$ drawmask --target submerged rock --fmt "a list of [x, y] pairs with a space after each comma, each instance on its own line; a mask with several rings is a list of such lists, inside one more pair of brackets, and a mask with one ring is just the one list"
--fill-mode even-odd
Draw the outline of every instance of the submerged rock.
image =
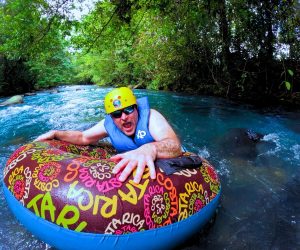
[[262, 140], [264, 135], [256, 132], [252, 130], [243, 128], [232, 128], [220, 139], [219, 144], [221, 145], [222, 151], [225, 155], [235, 157], [242, 158], [250, 160], [254, 159], [261, 154], [266, 152], [276, 147], [275, 143], [271, 141], [266, 141]]
[[13, 96], [7, 100], [1, 103], [0, 102], [0, 106], [5, 106], [12, 105], [20, 103], [23, 103], [24, 102], [23, 97], [22, 95], [16, 95], [14, 96]]
[[259, 133], [255, 132], [252, 130], [251, 129], [247, 129], [245, 132], [245, 133], [249, 140], [254, 141], [252, 142], [257, 142], [261, 140], [263, 137], [263, 135]]
[[57, 89], [53, 89], [49, 91], [50, 94], [54, 94], [59, 93], [61, 92]]

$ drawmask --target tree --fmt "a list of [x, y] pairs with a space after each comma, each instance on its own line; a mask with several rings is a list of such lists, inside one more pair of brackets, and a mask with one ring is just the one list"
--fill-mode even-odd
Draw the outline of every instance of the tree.
[[[32, 1], [26, 0], [8, 0], [0, 6], [0, 42], [0, 55], [8, 64], [2, 64], [2, 69], [5, 77], [2, 81], [1, 86], [6, 85], [6, 88], [2, 88], [2, 94], [9, 94], [12, 92], [18, 92], [30, 91], [34, 85], [41, 87], [46, 87], [54, 85], [56, 83], [62, 83], [70, 80], [71, 70], [68, 60], [67, 42], [65, 40], [65, 36], [69, 34], [70, 22], [66, 19], [64, 7], [67, 1], [55, 2], [51, 4], [50, 2], [37, 0]], [[17, 69], [26, 69], [28, 73], [23, 76]], [[13, 70], [15, 72], [14, 77], [19, 78], [14, 80], [10, 75]]]
[[[20, 60], [28, 69], [37, 85], [45, 87], [68, 82], [92, 82], [101, 85], [129, 85], [154, 89], [164, 89], [225, 96], [229, 98], [258, 99], [275, 98], [279, 99], [292, 97], [300, 88], [296, 83], [299, 78], [298, 68], [300, 51], [299, 8], [299, 1], [293, 0], [259, 1], [249, 0], [245, 1], [239, 0], [222, 1], [186, 0], [177, 1], [163, 0], [150, 1], [144, 0], [108, 0], [98, 1], [91, 12], [78, 21], [71, 18], [70, 10], [76, 6], [77, 0], [48, 1], [44, 0], [9, 0], [0, 6], [0, 28], [0, 57], [10, 60]], [[2, 84], [9, 84], [1, 75]]]

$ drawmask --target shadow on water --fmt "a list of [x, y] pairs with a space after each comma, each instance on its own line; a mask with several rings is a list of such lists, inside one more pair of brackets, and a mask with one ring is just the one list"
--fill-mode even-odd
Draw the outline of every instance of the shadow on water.
[[[275, 110], [260, 110], [248, 105], [242, 105], [219, 98], [181, 95], [168, 92], [160, 92], [136, 90], [137, 97], [149, 96], [150, 105], [165, 115], [176, 131], [187, 149], [207, 158], [217, 169], [222, 185], [222, 198], [216, 215], [211, 222], [180, 246], [175, 250], [221, 249], [300, 249], [300, 122], [300, 113]], [[77, 129], [84, 130], [98, 122], [104, 115], [102, 99], [107, 90], [98, 88], [94, 86], [74, 86], [62, 88], [56, 93], [47, 93], [41, 92], [34, 96], [25, 96], [25, 103], [14, 107], [0, 108], [0, 134], [2, 138], [0, 142], [0, 174], [1, 180], [3, 168], [10, 154], [21, 145], [33, 139], [40, 134], [50, 129]], [[46, 244], [38, 240], [17, 222], [8, 209], [1, 188], [0, 193], [0, 250], [21, 249], [49, 249]]]

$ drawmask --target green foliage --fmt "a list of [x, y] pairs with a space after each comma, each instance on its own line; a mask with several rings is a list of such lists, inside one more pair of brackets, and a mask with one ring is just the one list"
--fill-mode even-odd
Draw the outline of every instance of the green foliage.
[[98, 4], [95, 10], [82, 21], [81, 26], [78, 27], [76, 35], [72, 40], [76, 48], [80, 49], [83, 48], [81, 53], [77, 53], [75, 63], [77, 70], [77, 79], [81, 81], [89, 80], [100, 85], [115, 83], [113, 84], [130, 84], [132, 72], [130, 59], [130, 55], [132, 48], [129, 42], [127, 45], [126, 41], [130, 36], [130, 31], [126, 25], [122, 26], [120, 21], [117, 17], [116, 7], [107, 1], [105, 1]]
[[293, 86], [293, 80], [294, 80], [293, 78], [294, 74], [293, 70], [289, 69], [287, 69], [286, 70], [285, 65], [283, 61], [282, 63], [284, 70], [281, 74], [281, 76], [284, 76], [284, 80], [282, 82], [279, 86], [280, 88], [282, 84], [283, 85], [284, 85], [286, 90], [290, 93], [292, 92]]
[[36, 82], [35, 87], [36, 89], [45, 88], [56, 86], [60, 84], [67, 84], [73, 81], [73, 77], [74, 67], [68, 54], [62, 50], [54, 50], [54, 54], [49, 51], [40, 54], [37, 58], [30, 60], [26, 63], [30, 67], [31, 71], [36, 77]]
[[291, 89], [291, 83], [287, 81], [284, 81], [285, 86], [288, 91], [292, 90]]
[[[123, 1], [109, 0], [97, 1], [92, 11], [81, 20], [77, 21], [71, 18], [70, 11], [77, 6], [74, 2], [82, 0], [49, 1], [43, 0], [8, 0], [0, 6], [0, 57], [14, 61], [20, 60], [34, 77], [30, 78], [37, 88], [51, 87], [57, 84], [77, 82], [91, 82], [101, 85], [128, 85], [156, 89], [165, 89], [213, 94], [241, 98], [254, 98], [268, 96], [289, 96], [294, 92], [300, 91], [300, 86], [294, 83], [300, 80], [299, 72], [296, 70], [300, 55], [299, 36], [299, 2], [295, 0], [287, 1], [260, 1], [224, 0], [198, 1], [140, 0], [136, 1], [130, 0]], [[7, 86], [7, 74], [1, 74], [0, 85]], [[0, 61], [0, 66], [7, 71]]]
[[289, 75], [293, 77], [294, 76], [294, 72], [290, 69], [288, 69], [288, 71]]
[[[16, 92], [22, 91], [30, 91], [35, 84], [36, 89], [53, 86], [59, 83], [65, 83], [71, 81], [73, 67], [70, 56], [67, 52], [69, 44], [66, 39], [66, 35], [69, 34], [70, 23], [63, 15], [64, 4], [71, 1], [63, 1], [59, 7], [59, 2], [49, 2], [42, 0], [7, 0], [0, 8], [0, 56], [10, 61], [12, 65], [1, 65], [5, 76], [0, 83], [2, 87], [2, 94], [8, 94], [7, 85]], [[17, 67], [10, 69], [17, 62], [21, 62], [24, 68], [28, 68], [28, 75], [31, 75], [30, 80], [23, 79], [17, 82], [10, 78], [9, 74], [12, 70], [17, 71], [16, 75], [20, 74]], [[52, 4], [58, 4], [53, 6]]]

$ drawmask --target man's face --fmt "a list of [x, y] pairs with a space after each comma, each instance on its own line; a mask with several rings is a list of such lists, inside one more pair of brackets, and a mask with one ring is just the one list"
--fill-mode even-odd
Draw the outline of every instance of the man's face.
[[124, 112], [122, 112], [121, 117], [117, 118], [116, 119], [113, 115], [111, 116], [115, 124], [125, 135], [130, 136], [134, 135], [136, 128], [138, 120], [138, 112], [136, 108], [136, 106], [131, 114], [127, 114]]

